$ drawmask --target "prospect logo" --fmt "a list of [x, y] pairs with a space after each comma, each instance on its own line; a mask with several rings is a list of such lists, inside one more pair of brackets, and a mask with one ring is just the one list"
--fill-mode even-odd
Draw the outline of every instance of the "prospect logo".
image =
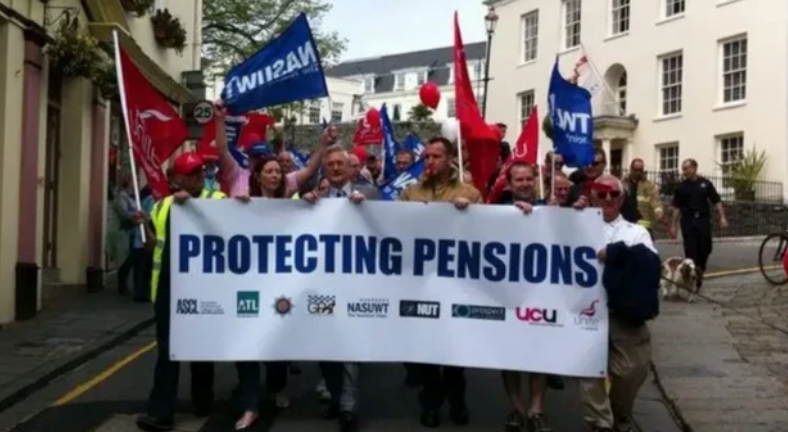
[[502, 307], [487, 306], [463, 304], [452, 304], [452, 318], [478, 319], [483, 320], [504, 321], [506, 318], [506, 309]]
[[440, 317], [440, 302], [428, 301], [402, 300], [400, 302], [400, 317], [429, 318], [436, 319]]
[[237, 315], [240, 317], [254, 317], [259, 316], [259, 292], [253, 291], [239, 291], [237, 294]]

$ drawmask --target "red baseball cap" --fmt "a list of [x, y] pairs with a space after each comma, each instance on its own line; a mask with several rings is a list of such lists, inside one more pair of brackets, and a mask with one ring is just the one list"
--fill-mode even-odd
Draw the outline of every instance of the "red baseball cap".
[[191, 152], [186, 152], [179, 155], [174, 162], [173, 167], [173, 172], [177, 175], [188, 175], [193, 173], [198, 168], [202, 168], [205, 162], [201, 155]]

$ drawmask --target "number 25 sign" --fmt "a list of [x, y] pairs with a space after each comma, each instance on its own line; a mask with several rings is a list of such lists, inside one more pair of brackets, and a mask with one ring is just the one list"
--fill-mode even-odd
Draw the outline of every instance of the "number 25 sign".
[[193, 113], [193, 117], [196, 122], [200, 124], [205, 124], [209, 122], [213, 119], [214, 115], [214, 107], [212, 103], [208, 101], [201, 101], [194, 105]]

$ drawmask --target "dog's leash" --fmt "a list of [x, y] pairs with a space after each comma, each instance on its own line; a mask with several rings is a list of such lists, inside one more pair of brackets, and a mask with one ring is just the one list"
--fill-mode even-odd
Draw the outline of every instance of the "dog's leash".
[[762, 324], [763, 325], [786, 335], [788, 335], [788, 330], [782, 328], [765, 321], [762, 318], [743, 311], [737, 308], [729, 306], [719, 301], [694, 291], [684, 285], [669, 279], [664, 276], [660, 275], [661, 279], [667, 282], [708, 302], [741, 315]]

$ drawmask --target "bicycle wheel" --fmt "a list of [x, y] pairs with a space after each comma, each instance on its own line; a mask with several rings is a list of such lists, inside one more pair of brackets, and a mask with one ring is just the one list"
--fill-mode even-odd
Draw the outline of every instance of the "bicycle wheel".
[[777, 286], [788, 283], [788, 276], [783, 267], [783, 258], [788, 247], [788, 235], [785, 233], [774, 233], [768, 235], [761, 244], [759, 252], [759, 268], [765, 279], [771, 284]]

